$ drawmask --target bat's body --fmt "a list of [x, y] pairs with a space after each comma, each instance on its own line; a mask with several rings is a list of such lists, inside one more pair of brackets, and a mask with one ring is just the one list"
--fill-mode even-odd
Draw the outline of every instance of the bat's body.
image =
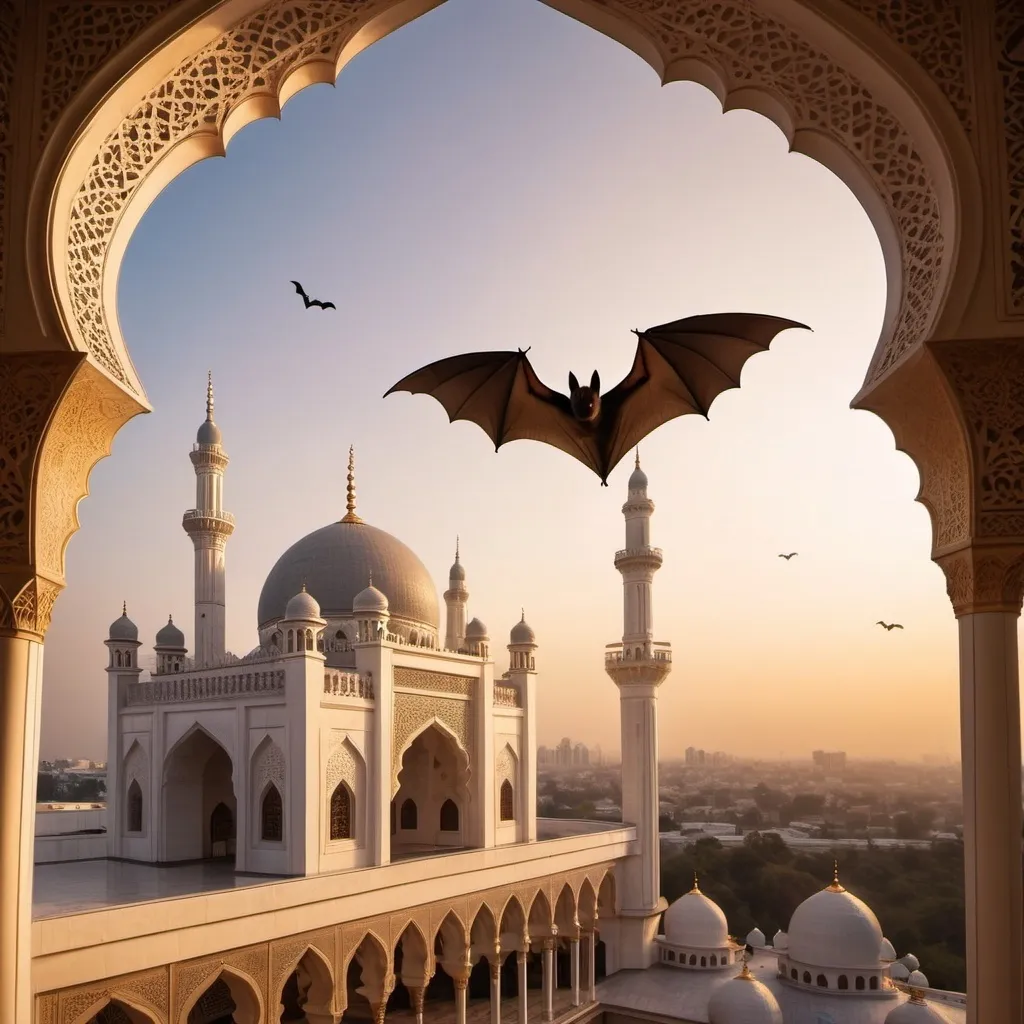
[[788, 554], [779, 554], [778, 557], [782, 558], [788, 561], [799, 553], [795, 552], [792, 552]]
[[318, 299], [310, 299], [308, 295], [300, 283], [296, 281], [290, 281], [294, 286], [297, 293], [302, 296], [306, 310], [312, 306], [317, 306], [324, 310], [329, 309], [336, 309], [335, 303], [329, 301], [325, 302]]
[[903, 629], [904, 628], [901, 624], [895, 623], [886, 623], [880, 619], [876, 624], [883, 626], [887, 630], [885, 631], [890, 631], [895, 628]]
[[638, 341], [633, 366], [625, 378], [602, 396], [599, 375], [594, 371], [589, 386], [581, 386], [574, 374], [569, 374], [570, 396], [552, 390], [540, 381], [525, 354], [530, 350], [468, 353], [432, 363], [398, 381], [384, 396], [397, 391], [430, 394], [442, 404], [452, 421], [460, 418], [477, 423], [489, 436], [497, 449], [511, 440], [532, 439], [560, 448], [596, 473], [606, 487], [608, 475], [626, 453], [655, 428], [678, 416], [695, 412], [706, 417], [711, 403], [722, 391], [739, 386], [742, 366], [750, 356], [767, 349], [776, 335], [786, 329], [806, 326], [783, 318], [742, 313], [695, 316], [636, 333]]

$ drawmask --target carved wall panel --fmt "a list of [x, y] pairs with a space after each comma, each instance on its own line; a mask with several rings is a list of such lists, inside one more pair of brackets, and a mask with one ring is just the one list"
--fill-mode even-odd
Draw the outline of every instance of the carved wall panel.
[[946, 577], [948, 594], [956, 615], [995, 611], [1020, 612], [1024, 595], [1024, 544], [1011, 546], [968, 548], [936, 559]]
[[477, 678], [403, 667], [395, 667], [393, 677], [395, 686], [416, 689], [459, 694], [468, 696], [472, 694], [477, 682]]
[[1024, 341], [1008, 339], [997, 341], [942, 342], [934, 346], [935, 354], [958, 398], [965, 423], [973, 435], [975, 496], [975, 535], [982, 537], [1024, 536], [1024, 372]]
[[282, 750], [276, 743], [263, 741], [254, 756], [251, 775], [253, 781], [252, 792], [258, 800], [268, 784], [272, 783], [276, 786], [279, 793], [283, 796], [285, 792], [285, 781], [286, 761]]
[[394, 715], [392, 757], [392, 797], [398, 792], [402, 757], [409, 741], [426, 725], [436, 718], [455, 736], [463, 751], [473, 760], [469, 737], [471, 701], [442, 697], [396, 692], [394, 696]]
[[138, 781], [143, 794], [148, 798], [149, 756], [142, 744], [137, 739], [132, 745], [125, 759], [124, 767], [123, 788], [125, 792], [133, 779]]
[[968, 135], [973, 131], [975, 117], [973, 88], [968, 63], [962, 0], [902, 0], [898, 3], [880, 3], [876, 0], [843, 0], [847, 5], [856, 9], [890, 36], [897, 45], [915, 59], [942, 90]]
[[267, 1005], [267, 991], [269, 968], [269, 943], [261, 943], [254, 946], [240, 948], [215, 955], [171, 965], [172, 995], [170, 1017], [172, 1024], [176, 1024], [184, 1008], [192, 1002], [198, 991], [202, 991], [216, 978], [224, 966], [231, 967], [251, 979], [260, 995], [263, 1005]]
[[334, 733], [331, 738], [326, 771], [325, 797], [328, 802], [332, 793], [340, 781], [345, 781], [358, 798], [363, 796], [359, 792], [357, 758], [361, 759], [351, 743], [347, 741], [345, 733]]
[[1007, 276], [1008, 306], [1010, 312], [1024, 315], [1024, 7], [1019, 0], [996, 0], [996, 37], [999, 42], [998, 69], [1002, 95], [1002, 122], [1006, 155], [1005, 171], [1006, 175], [1005, 271]]
[[44, 142], [57, 119], [92, 72], [119, 49], [127, 44], [143, 29], [175, 4], [178, 0], [146, 0], [146, 2], [77, 2], [52, 4], [46, 14], [46, 38], [44, 71], [40, 79], [42, 86], [38, 100], [39, 118], [37, 126], [40, 143]]
[[154, 1019], [162, 1024], [168, 1020], [170, 997], [169, 970], [166, 966], [141, 973], [114, 978], [97, 985], [78, 987], [59, 993], [56, 1019], [59, 1024], [80, 1024], [87, 1011], [96, 1009], [109, 999], [123, 997], [131, 1004], [137, 1005], [149, 1012]]
[[8, 179], [13, 153], [12, 96], [15, 75], [17, 43], [20, 27], [20, 7], [11, 0], [0, 0], [0, 338], [5, 337], [5, 285], [8, 245], [9, 218], [7, 210]]
[[643, 33], [657, 42], [668, 67], [685, 58], [701, 58], [722, 69], [731, 87], [759, 87], [785, 99], [795, 113], [797, 127], [821, 131], [851, 154], [863, 167], [897, 223], [901, 244], [904, 288], [895, 333], [872, 367], [871, 380], [876, 379], [923, 337], [935, 296], [945, 241], [938, 202], [928, 171], [906, 127], [848, 70], [814, 48], [788, 27], [757, 11], [751, 0], [717, 0], [710, 2], [667, 0], [594, 0], [601, 6], [626, 15]]
[[[826, 133], [862, 163], [900, 228], [905, 288], [895, 334], [873, 373], [878, 376], [922, 336], [935, 295], [944, 241], [937, 200], [926, 169], [907, 130], [852, 74], [783, 25], [757, 12], [751, 0], [592, 0], [629, 19], [659, 44], [669, 64], [685, 57], [701, 57], [723, 69], [732, 85], [762, 87], [784, 98], [796, 113], [798, 125]], [[277, 0], [228, 31], [223, 38], [185, 61], [125, 117], [100, 150], [71, 207], [67, 242], [69, 286], [73, 316], [89, 351], [113, 375], [126, 384], [128, 378], [111, 341], [101, 291], [104, 258], [117, 220], [150, 167], [171, 146], [198, 131], [221, 130], [227, 115], [252, 93], [275, 94], [284, 76], [298, 65], [316, 57], [332, 61], [361, 24], [386, 6], [385, 0], [368, 3], [355, 0]], [[942, 26], [919, 50], [930, 55], [941, 36], [944, 50], [952, 50], [954, 15], [944, 9]], [[969, 106], [967, 94], [952, 84], [958, 71], [944, 85], [953, 102]], [[892, 24], [909, 36], [917, 23], [910, 14]]]
[[288, 977], [307, 949], [311, 948], [322, 955], [325, 967], [331, 976], [333, 984], [335, 976], [336, 928], [332, 927], [272, 942], [270, 946], [270, 1003], [273, 1008]]

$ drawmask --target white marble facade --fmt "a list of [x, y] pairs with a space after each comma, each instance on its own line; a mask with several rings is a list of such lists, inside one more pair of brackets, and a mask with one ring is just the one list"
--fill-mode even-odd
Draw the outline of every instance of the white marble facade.
[[191, 455], [197, 474], [197, 508], [186, 511], [182, 524], [195, 544], [197, 657], [189, 657], [183, 633], [170, 620], [155, 636], [156, 669], [144, 680], [138, 662], [138, 630], [124, 609], [108, 636], [108, 828], [110, 857], [162, 863], [227, 857], [241, 871], [281, 875], [306, 875], [388, 863], [393, 857], [446, 849], [484, 848], [536, 839], [536, 640], [524, 618], [510, 633], [508, 671], [496, 678], [487, 629], [479, 619], [466, 620], [466, 575], [458, 554], [450, 572], [444, 649], [435, 588], [426, 568], [404, 544], [356, 516], [352, 458], [345, 518], [307, 536], [284, 553], [269, 575], [259, 601], [259, 646], [241, 659], [223, 650], [224, 551], [235, 521], [222, 507], [225, 456], [209, 388], [207, 413]]

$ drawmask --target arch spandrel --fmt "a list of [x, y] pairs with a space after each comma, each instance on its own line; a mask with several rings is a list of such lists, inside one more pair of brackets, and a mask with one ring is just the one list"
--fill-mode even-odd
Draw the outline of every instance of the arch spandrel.
[[[710, 5], [690, 0], [553, 0], [552, 5], [635, 49], [668, 80], [691, 78], [710, 86], [731, 105], [750, 106], [781, 122], [794, 147], [828, 163], [862, 198], [871, 189], [894, 226], [899, 253], [888, 252], [894, 305], [872, 373], [879, 377], [923, 337], [943, 305], [943, 285], [958, 249], [955, 191], [966, 175], [962, 167], [955, 176], [940, 154], [962, 148], [962, 138], [951, 145], [928, 125], [943, 118], [921, 116], [910, 126], [892, 110], [916, 105], [909, 90], [898, 84], [907, 74], [884, 73], [854, 35], [868, 20], [851, 8], [841, 32], [812, 10], [823, 0], [746, 0]], [[119, 108], [130, 112], [118, 123], [109, 122], [109, 110], [101, 108], [83, 129], [52, 203], [52, 284], [76, 348], [86, 351], [126, 387], [142, 393], [118, 332], [111, 284], [132, 228], [161, 186], [195, 160], [224, 151], [225, 137], [254, 117], [277, 116], [282, 101], [307, 84], [331, 80], [358, 50], [436, 5], [432, 1], [364, 3], [306, 0], [299, 18], [297, 0], [234, 0], [218, 8], [221, 25], [233, 13], [233, 26], [211, 40], [208, 19], [163, 44], [148, 60], [135, 60], [116, 96]], [[913, 59], [898, 50], [939, 97], [945, 84], [947, 121], [961, 131], [958, 113], [967, 102], [957, 74], [936, 87]], [[848, 69], [858, 61], [873, 68], [871, 89]], [[824, 44], [842, 38], [846, 49], [837, 59]], [[859, 189], [849, 178], [854, 168], [863, 180]], [[893, 26], [893, 38], [900, 40], [902, 26]], [[879, 228], [881, 214], [868, 210]]]

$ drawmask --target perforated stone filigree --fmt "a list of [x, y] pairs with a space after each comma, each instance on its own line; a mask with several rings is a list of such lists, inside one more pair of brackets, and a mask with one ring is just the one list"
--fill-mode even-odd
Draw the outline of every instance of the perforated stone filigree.
[[1006, 226], [1006, 266], [1009, 310], [1024, 315], [1024, 7], [1019, 0], [996, 0], [996, 34], [1000, 44], [998, 67], [1002, 91], [1003, 115], [1002, 119], [1006, 152], [1007, 221]]
[[506, 780], [512, 784], [513, 788], [517, 788], [516, 767], [516, 757], [507, 743], [502, 746], [496, 759], [495, 768], [496, 783], [499, 785]]
[[7, 257], [6, 248], [8, 215], [7, 210], [7, 179], [13, 154], [13, 144], [11, 114], [13, 108], [12, 95], [16, 63], [16, 51], [20, 25], [20, 7], [11, 0], [0, 0], [0, 338], [5, 335], [5, 288]]
[[824, 53], [814, 49], [788, 27], [756, 11], [749, 0], [719, 0], [699, 3], [693, 0], [594, 0], [596, 4], [627, 17], [643, 34], [657, 42], [668, 69], [686, 59], [701, 59], [722, 70], [730, 87], [754, 87], [783, 98], [795, 114], [796, 126], [823, 133], [851, 154], [864, 167], [898, 225], [905, 287], [893, 336], [873, 364], [868, 378], [875, 381], [923, 337], [931, 314], [943, 252], [943, 233], [938, 200], [925, 164], [908, 130], [853, 75]]
[[174, 5], [178, 0], [147, 0], [134, 3], [58, 3], [51, 6], [46, 17], [46, 58], [39, 112], [40, 142], [45, 141], [56, 120], [91, 73], [162, 13]]
[[476, 680], [470, 677], [402, 667], [395, 667], [394, 672], [394, 686], [467, 695], [472, 694]]
[[472, 758], [472, 753], [469, 742], [469, 728], [471, 701], [460, 700], [446, 697], [396, 692], [394, 698], [394, 715], [392, 761], [392, 797], [398, 792], [402, 756], [409, 741], [426, 724], [436, 718], [456, 737], [463, 750]]
[[358, 753], [343, 733], [333, 735], [331, 743], [329, 757], [326, 769], [325, 799], [329, 808], [331, 795], [339, 782], [345, 781], [353, 793], [357, 793], [358, 768], [357, 763]]
[[148, 793], [149, 763], [149, 757], [141, 742], [135, 740], [125, 760], [124, 773], [124, 788], [126, 792], [132, 780], [137, 780], [144, 795]]
[[966, 47], [961, 0], [902, 0], [898, 3], [880, 3], [876, 0], [843, 0], [847, 5], [856, 9], [890, 36], [899, 46], [916, 60], [942, 90], [968, 134], [974, 128], [974, 108], [973, 93], [966, 66]]
[[253, 766], [254, 792], [260, 795], [269, 783], [273, 782], [280, 793], [284, 794], [285, 766], [285, 757], [280, 747], [272, 741], [263, 744], [257, 752]]

